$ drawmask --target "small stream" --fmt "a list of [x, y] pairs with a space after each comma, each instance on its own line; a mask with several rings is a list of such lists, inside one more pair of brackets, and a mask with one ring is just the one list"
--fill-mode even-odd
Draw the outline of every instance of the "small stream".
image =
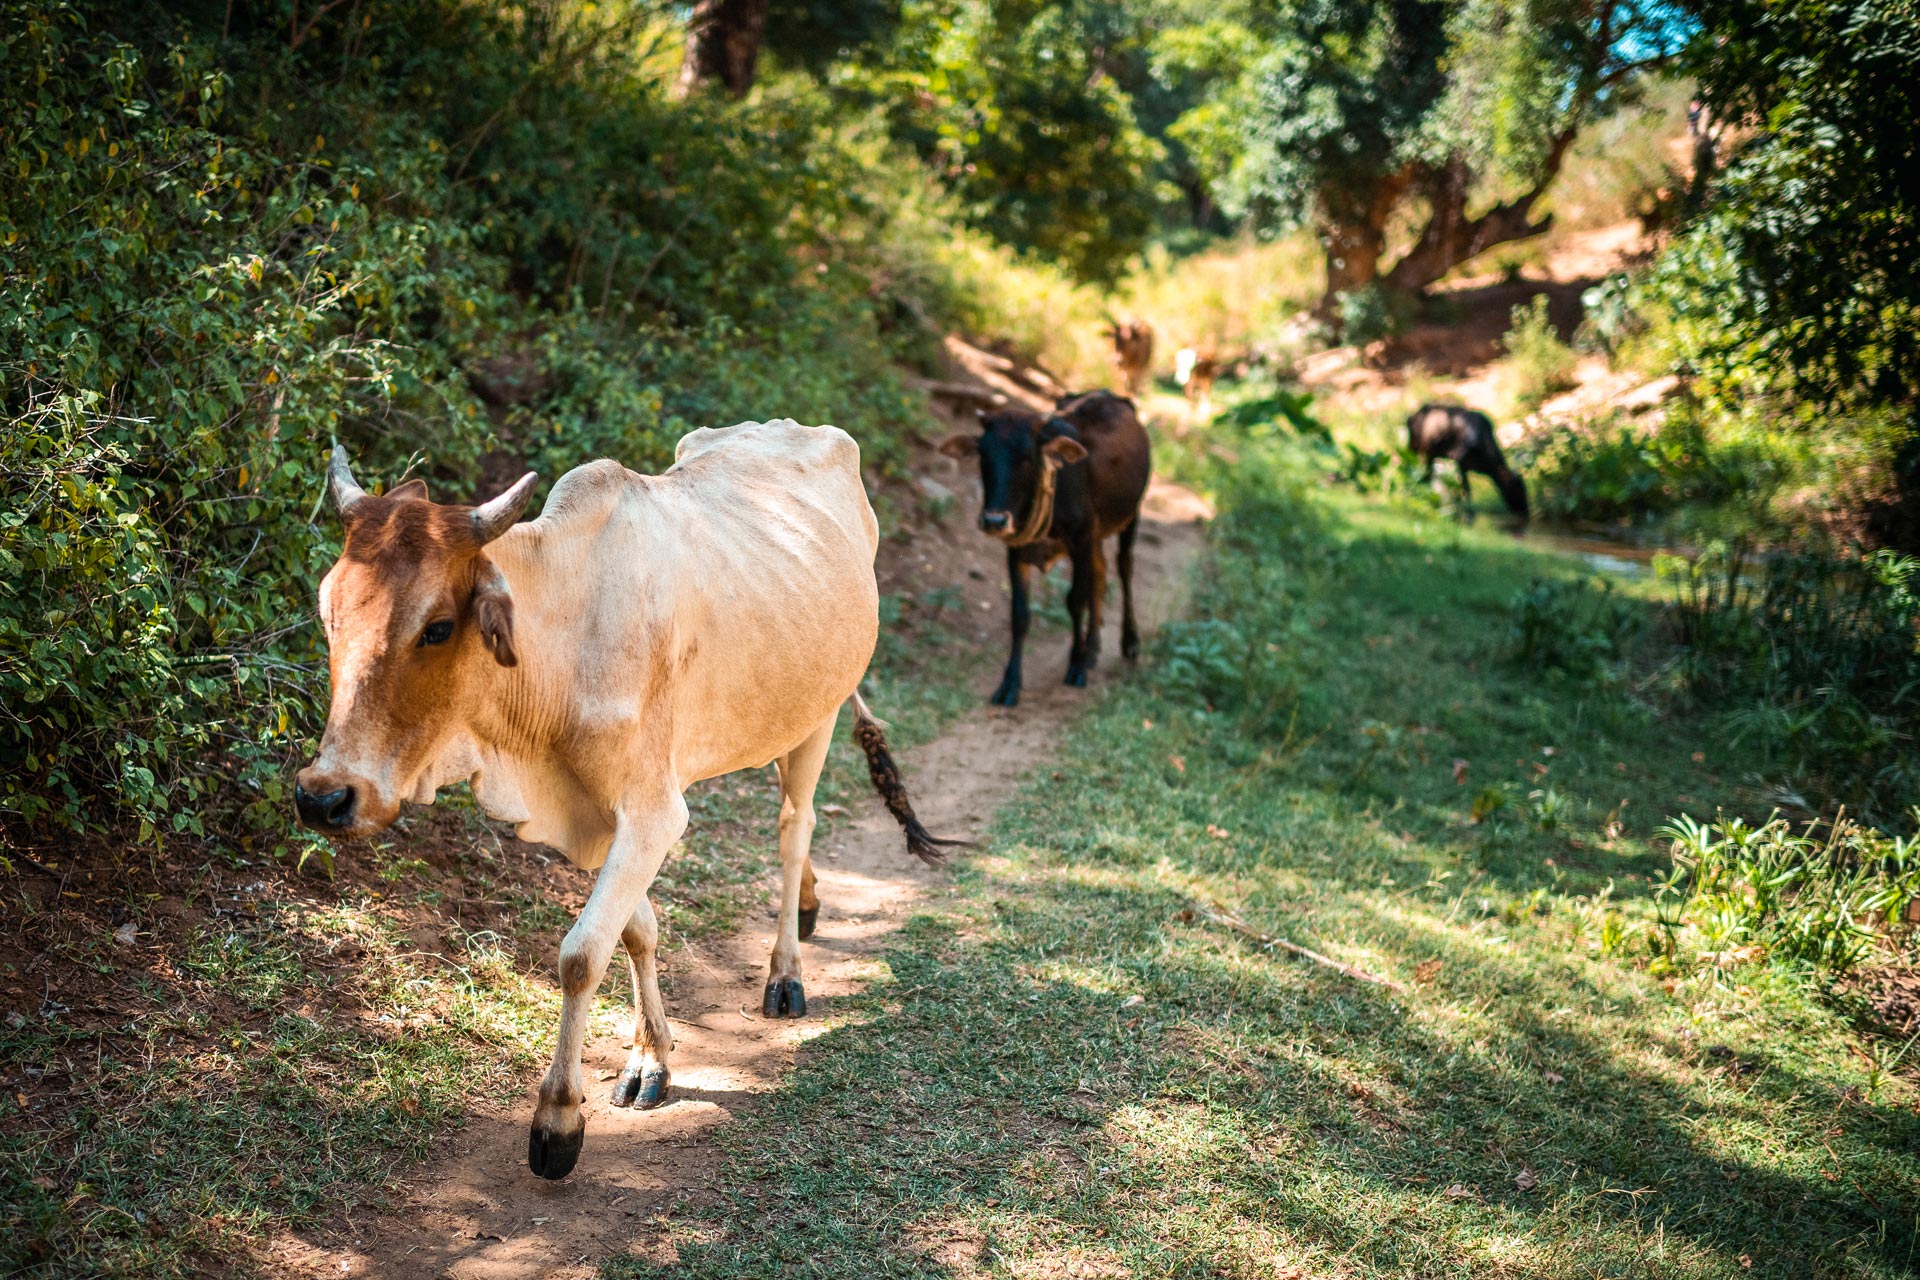
[[1533, 526], [1528, 529], [1523, 540], [1525, 545], [1548, 548], [1580, 561], [1596, 572], [1623, 578], [1641, 578], [1652, 574], [1652, 558], [1664, 552], [1677, 552], [1683, 549], [1631, 542], [1587, 530]]

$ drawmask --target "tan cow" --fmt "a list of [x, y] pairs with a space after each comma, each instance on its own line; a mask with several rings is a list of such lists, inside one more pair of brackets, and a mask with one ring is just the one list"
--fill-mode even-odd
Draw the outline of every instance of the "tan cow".
[[1175, 380], [1182, 386], [1189, 405], [1189, 418], [1195, 424], [1204, 425], [1211, 416], [1211, 391], [1220, 370], [1221, 363], [1212, 345], [1208, 344], [1198, 348], [1184, 348], [1176, 353]]
[[943, 846], [916, 820], [876, 722], [856, 692], [877, 643], [876, 520], [863, 490], [857, 444], [841, 430], [779, 421], [692, 432], [680, 442], [674, 467], [651, 478], [604, 460], [574, 469], [556, 482], [539, 519], [516, 525], [536, 479], [531, 474], [480, 508], [434, 504], [418, 480], [373, 497], [353, 481], [344, 451], [335, 449], [329, 480], [346, 529], [343, 553], [320, 585], [319, 607], [329, 647], [332, 702], [318, 757], [296, 780], [296, 805], [302, 822], [331, 836], [367, 836], [394, 821], [402, 802], [431, 803], [438, 788], [469, 779], [484, 810], [599, 876], [558, 958], [564, 1003], [555, 1053], [533, 1118], [528, 1161], [535, 1174], [560, 1179], [573, 1169], [583, 1140], [581, 1049], [594, 993], [616, 944], [625, 943], [635, 990], [634, 1048], [612, 1103], [656, 1107], [666, 1095], [671, 1038], [655, 975], [656, 922], [647, 889], [689, 820], [682, 792], [697, 780], [777, 762], [782, 789], [780, 918], [762, 1006], [768, 1017], [805, 1013], [798, 940], [810, 933], [818, 907], [809, 855], [814, 793], [840, 707], [849, 701], [873, 779], [916, 855], [937, 864]]
[[1138, 397], [1144, 388], [1151, 365], [1154, 346], [1154, 331], [1144, 320], [1114, 321], [1107, 333], [1113, 347], [1111, 359], [1127, 393], [1132, 396]]

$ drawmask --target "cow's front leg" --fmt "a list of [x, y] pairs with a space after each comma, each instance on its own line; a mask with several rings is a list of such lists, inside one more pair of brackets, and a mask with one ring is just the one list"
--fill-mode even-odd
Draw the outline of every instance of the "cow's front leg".
[[1122, 588], [1123, 613], [1121, 646], [1123, 658], [1130, 663], [1138, 658], [1140, 646], [1133, 601], [1133, 582], [1134, 546], [1139, 530], [1139, 517], [1137, 513], [1120, 533], [1118, 540], [1117, 566]]
[[803, 891], [810, 872], [810, 839], [816, 823], [812, 800], [837, 720], [837, 713], [777, 763], [783, 792], [778, 836], [782, 870], [782, 888], [777, 935], [770, 959], [768, 980], [763, 997], [763, 1016], [801, 1018], [807, 1010], [798, 945]]
[[534, 1173], [553, 1180], [566, 1176], [576, 1164], [585, 1133], [581, 1106], [585, 1097], [580, 1055], [594, 996], [613, 949], [639, 907], [666, 854], [685, 829], [688, 815], [683, 799], [675, 792], [618, 815], [610, 851], [584, 909], [561, 945], [559, 968], [564, 1003], [553, 1060], [540, 1088], [529, 1139], [528, 1164]]
[[1018, 705], [1022, 683], [1022, 652], [1030, 621], [1028, 582], [1029, 567], [1018, 551], [1009, 549], [1008, 559], [1011, 599], [1011, 650], [1001, 684], [991, 698], [991, 704], [1010, 707]]
[[632, 1048], [626, 1067], [613, 1086], [610, 1101], [617, 1107], [636, 1106], [642, 1109], [654, 1109], [664, 1101], [670, 1077], [668, 1062], [672, 1041], [658, 985], [656, 961], [658, 933], [657, 919], [648, 899], [644, 894], [620, 937], [628, 956], [634, 997], [635, 1019]]
[[1081, 544], [1072, 550], [1072, 578], [1067, 602], [1072, 630], [1072, 641], [1064, 684], [1083, 688], [1087, 683], [1087, 670], [1093, 664], [1087, 635], [1094, 575], [1090, 547]]

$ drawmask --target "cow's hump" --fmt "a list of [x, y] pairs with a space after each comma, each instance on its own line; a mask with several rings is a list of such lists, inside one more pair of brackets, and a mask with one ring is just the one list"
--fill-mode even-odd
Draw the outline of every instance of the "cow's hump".
[[789, 464], [858, 467], [858, 446], [848, 434], [835, 426], [804, 426], [788, 418], [763, 422], [747, 422], [724, 428], [699, 428], [682, 437], [676, 448], [676, 469], [718, 451], [775, 460]]

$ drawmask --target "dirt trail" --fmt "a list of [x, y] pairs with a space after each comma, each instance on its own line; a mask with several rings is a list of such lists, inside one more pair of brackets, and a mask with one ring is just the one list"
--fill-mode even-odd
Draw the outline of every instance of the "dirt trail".
[[[757, 1012], [773, 930], [767, 914], [736, 934], [662, 957], [663, 984], [675, 1035], [670, 1100], [652, 1113], [612, 1108], [605, 1096], [628, 1051], [624, 1039], [596, 1028], [585, 1049], [587, 1139], [577, 1171], [560, 1183], [542, 1181], [525, 1167], [526, 1136], [539, 1071], [527, 1072], [528, 1091], [516, 1107], [481, 1110], [433, 1158], [394, 1189], [395, 1209], [374, 1221], [346, 1221], [275, 1244], [271, 1252], [281, 1274], [499, 1280], [588, 1276], [607, 1255], [651, 1248], [649, 1221], [712, 1187], [721, 1162], [711, 1131], [758, 1095], [773, 1088], [803, 1042], [833, 1019], [837, 1002], [864, 984], [871, 956], [940, 875], [905, 854], [899, 830], [877, 802], [863, 798], [849, 815], [827, 817], [816, 834], [815, 859], [822, 909], [818, 933], [802, 946], [809, 1011], [805, 1020], [767, 1022]], [[1054, 742], [1088, 693], [1063, 686], [1066, 638], [1041, 631], [1030, 641], [1024, 702], [1011, 712], [987, 707], [986, 696], [998, 679], [1004, 605], [990, 662], [982, 666], [979, 709], [900, 761], [923, 819], [937, 833], [974, 837]], [[1140, 619], [1147, 632], [1178, 611], [1208, 511], [1195, 494], [1157, 482], [1149, 494], [1136, 568]], [[1112, 589], [1102, 663], [1093, 683], [1125, 678], [1119, 654], [1118, 589]], [[975, 592], [984, 584], [980, 566], [997, 560], [990, 546], [963, 575]], [[948, 520], [943, 541], [958, 544], [960, 520]]]

